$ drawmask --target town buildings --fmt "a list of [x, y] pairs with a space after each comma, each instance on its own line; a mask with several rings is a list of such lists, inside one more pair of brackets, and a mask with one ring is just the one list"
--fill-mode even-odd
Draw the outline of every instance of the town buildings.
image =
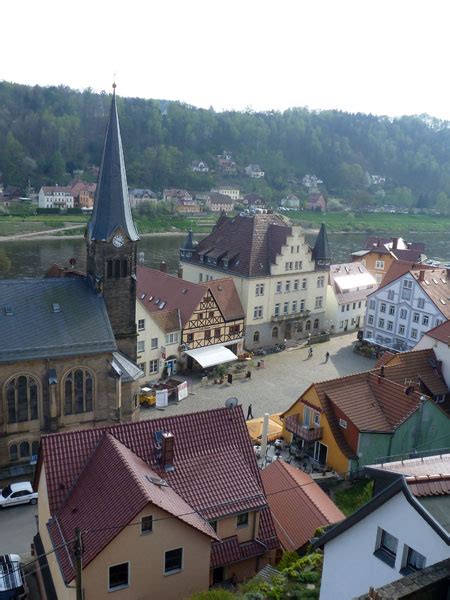
[[196, 160], [191, 163], [191, 168], [192, 172], [201, 173], [207, 173], [209, 172], [209, 168], [208, 164], [204, 161], [200, 160]]
[[366, 310], [367, 296], [378, 287], [373, 276], [367, 270], [362, 263], [355, 263], [336, 264], [330, 266], [327, 294], [326, 311], [326, 320], [329, 330], [334, 333], [343, 332], [362, 327]]
[[87, 183], [80, 180], [75, 180], [70, 186], [74, 199], [74, 208], [80, 208], [86, 210], [92, 210], [94, 203], [96, 187], [96, 183]]
[[[245, 332], [244, 313], [232, 277], [227, 277], [201, 284], [189, 282], [160, 271], [143, 267], [137, 267], [137, 286], [138, 354], [137, 360], [146, 380], [159, 379], [165, 371], [169, 376], [183, 369], [191, 370], [207, 361], [210, 367], [229, 360], [236, 359], [236, 355], [242, 352]], [[209, 356], [203, 352], [198, 350], [209, 348]]]
[[450, 321], [445, 321], [445, 322], [432, 329], [425, 333], [414, 348], [414, 350], [432, 349], [436, 360], [436, 363], [442, 371], [442, 376], [450, 390]]
[[0, 466], [28, 463], [32, 455], [36, 455], [41, 435], [48, 432], [132, 420], [137, 417], [135, 391], [141, 372], [136, 366], [135, 277], [137, 235], [129, 207], [124, 163], [115, 97], [113, 97], [104, 150], [104, 156], [99, 176], [93, 215], [88, 225], [86, 244], [87, 258], [87, 276], [69, 270], [66, 277], [0, 281], [0, 405]]
[[323, 225], [312, 250], [306, 242], [304, 234], [299, 226], [289, 226], [280, 215], [264, 214], [242, 215], [231, 218], [222, 215], [210, 235], [194, 246], [189, 236], [180, 252], [183, 276], [188, 281], [200, 283], [227, 276], [233, 277], [246, 317], [245, 347], [250, 349], [271, 345], [287, 339], [297, 339], [318, 333], [324, 328], [327, 282], [327, 272], [331, 263], [325, 227]]
[[113, 591], [117, 598], [162, 597], [173, 600], [207, 589], [210, 584], [240, 581], [253, 575], [266, 564], [273, 561], [278, 542], [251, 442], [248, 435], [242, 408], [238, 406], [108, 427], [54, 434], [43, 438], [36, 474], [36, 486], [39, 492], [39, 530], [34, 543], [47, 553], [42, 568], [48, 570], [58, 600], [75, 598], [73, 541], [76, 527], [82, 530], [82, 572], [85, 597], [108, 598]]
[[246, 166], [244, 170], [246, 175], [251, 178], [254, 179], [259, 179], [264, 178], [265, 173], [264, 172], [258, 164], [251, 164], [247, 166]]
[[214, 192], [226, 195], [228, 195], [232, 200], [237, 201], [240, 199], [240, 190], [234, 186], [224, 184], [222, 185], [221, 185], [216, 188], [211, 189], [211, 192]]
[[226, 175], [231, 175], [237, 173], [237, 166], [235, 162], [232, 157], [231, 153], [227, 151], [224, 151], [223, 154], [217, 156], [217, 167], [219, 171]]
[[332, 528], [319, 539], [315, 546], [324, 549], [324, 559], [320, 595], [320, 600], [333, 600], [337, 598], [353, 598], [368, 591], [370, 587], [379, 587], [399, 579], [405, 575], [414, 573], [450, 557], [450, 533], [448, 516], [450, 512], [450, 454], [376, 465], [367, 470], [375, 480], [374, 497], [349, 517]]
[[186, 190], [174, 188], [168, 188], [163, 190], [163, 201], [170, 203], [176, 203], [181, 200], [192, 201], [193, 199], [192, 195]]
[[129, 189], [129, 196], [130, 204], [131, 208], [137, 208], [144, 205], [157, 205], [157, 196], [152, 190], [148, 189], [137, 188], [135, 189]]
[[229, 195], [216, 192], [210, 192], [207, 197], [205, 203], [205, 208], [213, 212], [220, 213], [225, 212], [226, 214], [232, 212], [234, 209], [234, 201]]
[[380, 238], [371, 236], [366, 239], [364, 249], [352, 253], [352, 261], [361, 262], [375, 278], [377, 283], [380, 284], [394, 262], [401, 261], [419, 264], [424, 262], [426, 258], [424, 244], [415, 242], [406, 242], [402, 237], [386, 238]]
[[38, 201], [39, 208], [46, 209], [53, 209], [57, 208], [63, 210], [74, 208], [74, 196], [71, 188], [62, 186], [42, 186], [39, 192]]
[[368, 302], [364, 330], [364, 339], [385, 348], [403, 351], [413, 348], [421, 338], [423, 334], [450, 318], [450, 286], [446, 269], [428, 268], [423, 265], [412, 266], [410, 263], [396, 262], [391, 267], [379, 288], [367, 297]]
[[260, 194], [254, 193], [250, 193], [245, 195], [242, 201], [242, 204], [249, 209], [252, 210], [265, 209], [265, 202], [263, 198]]
[[306, 210], [317, 211], [325, 212], [326, 208], [326, 201], [323, 195], [319, 192], [311, 192], [308, 196], [305, 205]]
[[293, 194], [289, 194], [289, 195], [285, 197], [280, 200], [280, 206], [287, 208], [296, 209], [296, 210], [300, 209], [300, 204], [301, 206], [300, 200], [297, 196]]

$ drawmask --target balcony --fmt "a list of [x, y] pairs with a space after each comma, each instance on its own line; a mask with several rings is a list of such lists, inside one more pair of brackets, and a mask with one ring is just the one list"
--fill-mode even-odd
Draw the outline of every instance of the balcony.
[[307, 318], [310, 315], [311, 311], [309, 310], [305, 310], [303, 311], [298, 311], [293, 313], [285, 314], [274, 315], [271, 317], [271, 321], [274, 322], [282, 322], [290, 320], [303, 319]]
[[306, 442], [313, 442], [321, 440], [323, 436], [323, 427], [310, 427], [303, 425], [299, 415], [292, 415], [285, 418], [285, 426], [286, 430], [298, 436], [298, 437]]

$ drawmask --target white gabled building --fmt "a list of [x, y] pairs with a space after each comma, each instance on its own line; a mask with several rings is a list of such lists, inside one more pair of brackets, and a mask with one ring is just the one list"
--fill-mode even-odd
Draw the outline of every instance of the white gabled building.
[[58, 208], [64, 210], [71, 208], [74, 208], [74, 196], [73, 191], [71, 188], [59, 186], [43, 186], [40, 190], [38, 198], [38, 202], [39, 208], [47, 209], [52, 208]]
[[349, 263], [330, 265], [326, 307], [326, 321], [330, 330], [335, 333], [361, 328], [363, 326], [368, 294], [372, 293], [378, 286], [374, 277], [370, 274], [362, 263]]
[[427, 331], [450, 319], [450, 284], [447, 278], [447, 270], [438, 268], [427, 268], [421, 264], [420, 269], [411, 269], [411, 264], [398, 262], [392, 265], [379, 288], [367, 297], [367, 307], [363, 338], [380, 346], [399, 351], [411, 350]]

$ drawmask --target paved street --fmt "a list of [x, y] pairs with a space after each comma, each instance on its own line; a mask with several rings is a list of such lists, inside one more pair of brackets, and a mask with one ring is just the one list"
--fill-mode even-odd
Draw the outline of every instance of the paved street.
[[33, 538], [37, 531], [35, 516], [38, 510], [37, 506], [25, 505], [20, 505], [4, 509], [0, 509], [0, 555], [11, 553], [19, 554], [24, 562], [30, 561], [31, 556], [31, 551], [30, 546]]
[[[211, 382], [206, 387], [194, 386], [195, 395], [190, 395], [178, 405], [171, 405], [162, 411], [153, 408], [141, 410], [141, 418], [145, 419], [190, 412], [223, 406], [226, 399], [231, 396], [236, 396], [246, 412], [251, 402], [254, 417], [262, 416], [265, 412], [274, 413], [287, 409], [311, 383], [367, 370], [374, 366], [375, 361], [355, 354], [351, 346], [356, 338], [356, 332], [334, 337], [328, 342], [313, 345], [313, 357], [308, 359], [308, 348], [288, 350], [264, 357], [265, 369], [253, 368], [251, 379], [241, 379], [229, 384], [216, 385]], [[325, 354], [330, 351], [330, 360], [325, 364]], [[262, 357], [255, 357], [254, 363]]]

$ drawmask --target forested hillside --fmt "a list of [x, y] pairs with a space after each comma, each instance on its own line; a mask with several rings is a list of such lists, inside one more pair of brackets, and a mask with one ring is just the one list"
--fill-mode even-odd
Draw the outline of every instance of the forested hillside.
[[[296, 108], [283, 112], [218, 112], [200, 109], [174, 102], [163, 102], [133, 98], [119, 98], [119, 107], [129, 183], [132, 187], [148, 187], [160, 192], [167, 185], [197, 190], [209, 188], [219, 177], [217, 173], [202, 175], [191, 173], [189, 167], [193, 159], [204, 159], [214, 168], [216, 156], [226, 149], [240, 167], [257, 162], [266, 173], [265, 181], [256, 184], [240, 176], [239, 181], [246, 183], [248, 190], [255, 184], [269, 199], [276, 200], [288, 191], [298, 193], [302, 177], [307, 173], [313, 173], [323, 180], [323, 192], [350, 200], [355, 207], [376, 203], [394, 203], [410, 206], [448, 208], [450, 193], [450, 136], [449, 123], [426, 117], [404, 117], [397, 119], [331, 111], [313, 112], [303, 108]], [[35, 189], [44, 183], [65, 183], [75, 170], [86, 170], [90, 165], [99, 165], [110, 96], [87, 90], [80, 92], [64, 87], [34, 87], [0, 82], [0, 168], [4, 184], [26, 188], [29, 177]], [[381, 185], [371, 185], [368, 174], [383, 176], [387, 180]]]

